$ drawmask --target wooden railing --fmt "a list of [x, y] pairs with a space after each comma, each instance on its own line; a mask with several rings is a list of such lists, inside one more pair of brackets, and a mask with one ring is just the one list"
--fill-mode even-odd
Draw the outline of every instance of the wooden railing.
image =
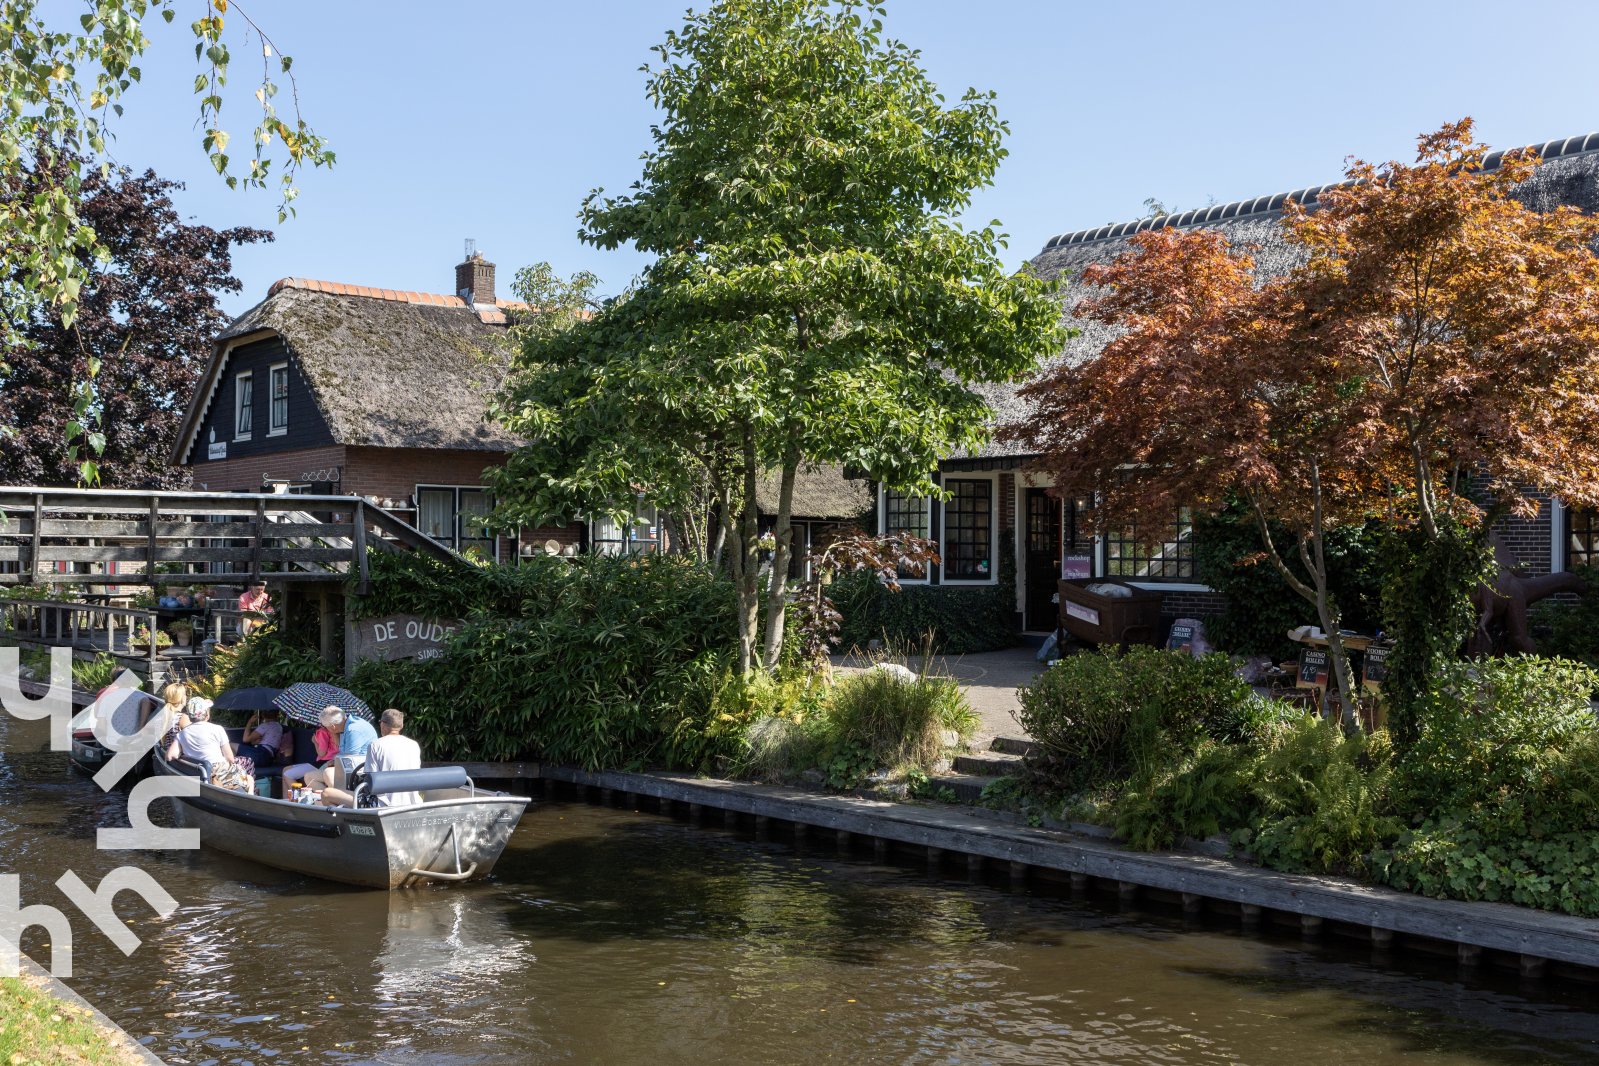
[[130, 491], [0, 487], [0, 585], [31, 584], [74, 585], [239, 584], [262, 579], [273, 581], [342, 580], [352, 575], [365, 586], [368, 549], [419, 553], [442, 560], [461, 561], [453, 551], [360, 497], [188, 492], [143, 493]]

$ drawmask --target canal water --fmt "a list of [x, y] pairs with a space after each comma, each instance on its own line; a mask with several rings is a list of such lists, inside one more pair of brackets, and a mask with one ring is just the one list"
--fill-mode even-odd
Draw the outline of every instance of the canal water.
[[[118, 864], [140, 865], [182, 902], [164, 922], [126, 894], [120, 910], [144, 944], [125, 958], [79, 914], [73, 986], [171, 1064], [642, 1064], [997, 1063], [1510, 1066], [1599, 1062], [1599, 989], [1550, 984], [1526, 996], [1514, 982], [1459, 984], [1451, 971], [1377, 966], [1357, 950], [1257, 938], [1224, 928], [1184, 928], [1180, 918], [927, 878], [925, 872], [802, 850], [627, 810], [535, 801], [490, 882], [389, 894], [349, 890], [206, 851], [168, 854], [97, 852], [95, 829], [126, 824], [126, 798], [68, 770], [64, 754], [42, 752], [38, 726], [0, 720], [0, 870], [22, 874], [23, 901], [68, 906], [51, 883], [69, 869], [92, 885]], [[43, 939], [32, 933], [24, 944], [42, 960]]]

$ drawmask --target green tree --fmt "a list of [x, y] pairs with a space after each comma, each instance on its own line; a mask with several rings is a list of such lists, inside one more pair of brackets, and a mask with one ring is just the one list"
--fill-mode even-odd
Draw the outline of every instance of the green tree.
[[[724, 0], [667, 35], [648, 77], [648, 95], [662, 112], [639, 181], [622, 197], [592, 193], [582, 208], [582, 238], [604, 249], [630, 244], [656, 256], [627, 297], [548, 344], [530, 343], [505, 400], [509, 423], [531, 440], [498, 487], [511, 512], [537, 510], [549, 516], [614, 507], [619, 488], [655, 493], [681, 481], [686, 456], [711, 486], [728, 567], [739, 591], [739, 670], [775, 666], [782, 643], [794, 480], [805, 463], [844, 463], [899, 489], [937, 492], [930, 477], [940, 457], [984, 441], [991, 413], [973, 383], [1017, 379], [1058, 346], [1059, 308], [1046, 284], [1027, 273], [1008, 275], [1000, 263], [997, 223], [969, 231], [956, 221], [975, 190], [989, 184], [1006, 153], [994, 94], [969, 90], [952, 105], [937, 91], [912, 49], [883, 35], [882, 8], [844, 0]], [[776, 548], [767, 589], [763, 646], [755, 486], [765, 473], [777, 483]]]
[[[24, 343], [21, 326], [51, 309], [66, 329], [73, 328], [91, 260], [109, 261], [112, 253], [78, 211], [85, 160], [103, 158], [126, 93], [144, 76], [138, 62], [150, 43], [144, 28], [156, 15], [169, 24], [176, 18], [176, 0], [80, 0], [75, 5], [40, 5], [39, 0], [0, 0], [0, 101], [0, 185], [11, 187], [33, 174], [58, 176], [29, 199], [13, 199], [0, 206], [0, 342]], [[303, 165], [332, 165], [335, 155], [299, 115], [297, 98], [290, 119], [277, 112], [278, 76], [293, 87], [292, 60], [234, 2], [204, 0], [201, 17], [190, 24], [199, 71], [194, 81], [202, 149], [229, 187], [266, 187], [276, 179], [280, 193], [279, 222], [293, 213], [297, 173]], [[261, 50], [262, 71], [252, 90], [258, 115], [243, 166], [229, 154], [230, 134], [221, 119], [231, 62], [230, 42]], [[78, 430], [69, 436], [68, 449], [81, 463], [87, 482], [98, 477], [94, 458], [104, 437], [91, 430], [102, 408], [93, 385], [100, 363], [93, 361], [88, 376], [77, 383]], [[71, 6], [81, 10], [76, 22], [67, 22], [62, 9]], [[109, 163], [100, 163], [101, 177], [109, 175]]]

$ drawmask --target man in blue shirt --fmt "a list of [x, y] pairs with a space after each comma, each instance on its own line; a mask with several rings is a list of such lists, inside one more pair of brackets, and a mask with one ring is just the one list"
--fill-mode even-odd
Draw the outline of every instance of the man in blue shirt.
[[[377, 737], [377, 732], [371, 723], [361, 718], [348, 715], [339, 707], [330, 705], [324, 708], [320, 715], [320, 722], [339, 742], [339, 755], [335, 762], [326, 768], [326, 785], [335, 791], [347, 789], [342, 763], [345, 758], [352, 758], [358, 767], [364, 761], [368, 747]], [[336, 800], [329, 805], [338, 805]]]

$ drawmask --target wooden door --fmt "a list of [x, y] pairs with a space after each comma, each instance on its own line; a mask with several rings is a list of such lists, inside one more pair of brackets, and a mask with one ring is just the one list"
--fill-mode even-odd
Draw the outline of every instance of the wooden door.
[[1062, 542], [1061, 501], [1049, 495], [1048, 490], [1041, 488], [1027, 488], [1025, 496], [1023, 548], [1025, 559], [1025, 628], [1034, 631], [1053, 631], [1057, 625], [1057, 606], [1055, 600], [1060, 569]]

